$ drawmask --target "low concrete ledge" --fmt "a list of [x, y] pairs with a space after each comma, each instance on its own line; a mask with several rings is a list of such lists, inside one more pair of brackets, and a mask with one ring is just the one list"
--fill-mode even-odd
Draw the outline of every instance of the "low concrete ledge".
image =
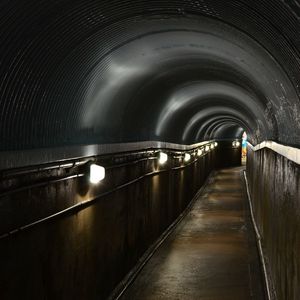
[[279, 154], [296, 163], [300, 165], [300, 149], [294, 147], [282, 145], [272, 141], [265, 141], [255, 146], [252, 145], [248, 142], [249, 147], [254, 151], [258, 151], [264, 148], [268, 148]]

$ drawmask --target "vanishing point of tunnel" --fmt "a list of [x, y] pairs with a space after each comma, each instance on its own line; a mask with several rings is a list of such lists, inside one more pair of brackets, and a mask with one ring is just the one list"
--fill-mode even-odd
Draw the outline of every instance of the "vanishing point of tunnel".
[[300, 0], [24, 0], [0, 0], [0, 299], [92, 300], [300, 300]]

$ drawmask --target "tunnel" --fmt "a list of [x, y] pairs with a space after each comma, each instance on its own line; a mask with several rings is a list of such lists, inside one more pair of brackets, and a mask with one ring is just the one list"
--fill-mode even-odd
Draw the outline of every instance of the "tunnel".
[[0, 295], [0, 299], [85, 299], [248, 300], [300, 300], [300, 0], [52, 0], [0, 0]]

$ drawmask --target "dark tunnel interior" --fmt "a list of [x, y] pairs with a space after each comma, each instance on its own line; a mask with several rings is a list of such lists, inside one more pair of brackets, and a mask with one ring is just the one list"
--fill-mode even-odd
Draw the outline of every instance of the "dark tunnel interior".
[[227, 136], [239, 136], [242, 128], [247, 131], [250, 140], [254, 145], [265, 140], [272, 140], [291, 145], [299, 145], [300, 110], [299, 105], [299, 16], [296, 1], [256, 1], [221, 1], [217, 0], [195, 1], [32, 1], [26, 2], [1, 0], [1, 7], [1, 88], [1, 121], [0, 134], [2, 151], [74, 145], [156, 140], [187, 144]]
[[[300, 0], [51, 0], [0, 0], [0, 243], [1, 249], [0, 299], [17, 299], [14, 289], [14, 279], [24, 290], [24, 299], [97, 299], [106, 299], [143, 254], [184, 210], [215, 169], [240, 165], [241, 149], [232, 145], [232, 141], [242, 141], [243, 132], [247, 132], [248, 142], [246, 176], [263, 247], [274, 297], [267, 300], [295, 300], [300, 298], [300, 257], [297, 253], [300, 243], [297, 231], [300, 227], [300, 153]], [[89, 187], [85, 181], [85, 172], [92, 161], [104, 165], [107, 171], [105, 185]], [[165, 151], [169, 156], [168, 168], [162, 169], [156, 161], [159, 151]], [[190, 151], [193, 162], [184, 166], [184, 151]], [[41, 263], [33, 263], [32, 274], [27, 278], [27, 272], [36, 256]], [[81, 271], [87, 277], [93, 277], [79, 285]], [[282, 154], [284, 146], [292, 148], [288, 157]], [[57, 263], [62, 280], [54, 279]], [[267, 141], [275, 142], [277, 151], [267, 145]], [[40, 223], [44, 224], [31, 231], [26, 229]], [[195, 159], [200, 148], [204, 158]], [[275, 222], [282, 216], [287, 222]], [[101, 197], [110, 200], [97, 202]], [[103, 241], [95, 238], [103, 234]]]

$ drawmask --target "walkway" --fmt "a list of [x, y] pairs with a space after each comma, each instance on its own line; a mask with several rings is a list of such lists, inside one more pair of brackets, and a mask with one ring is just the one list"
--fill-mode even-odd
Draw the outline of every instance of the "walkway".
[[250, 299], [259, 300], [264, 299], [263, 282], [256, 245], [254, 231], [250, 219], [250, 214], [242, 174], [242, 168], [232, 168], [218, 171], [212, 176], [207, 185], [194, 204], [190, 212], [148, 262], [137, 278], [125, 293], [121, 299], [140, 300], [158, 299], [171, 300], [191, 300], [195, 299], [204, 300], [246, 300]]

